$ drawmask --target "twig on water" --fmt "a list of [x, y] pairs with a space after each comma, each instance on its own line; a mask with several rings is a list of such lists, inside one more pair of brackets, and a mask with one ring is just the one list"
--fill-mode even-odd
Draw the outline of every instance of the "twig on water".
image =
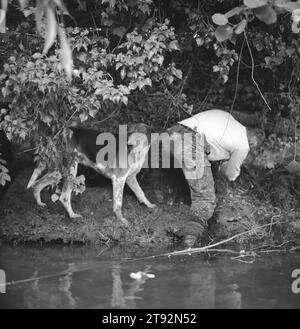
[[[196, 248], [190, 248], [178, 251], [171, 252], [158, 255], [155, 255], [143, 258], [141, 259], [148, 259], [167, 256], [168, 257], [188, 254], [189, 255], [193, 253], [199, 253], [204, 252], [211, 251], [215, 250], [213, 248], [224, 244], [233, 240], [237, 238], [248, 234], [260, 229], [273, 225], [278, 224], [283, 222], [274, 222], [276, 223], [271, 223], [265, 224], [237, 234], [231, 237], [218, 242], [213, 244], [202, 247]], [[140, 259], [136, 259], [134, 260], [138, 260]]]
[[[243, 252], [241, 251], [239, 255], [234, 257], [231, 257], [232, 260], [236, 260], [244, 263], [252, 263], [255, 261], [253, 260], [256, 256], [257, 257], [261, 257], [259, 255], [252, 251], [248, 251], [248, 252], [243, 251]], [[253, 259], [252, 260], [248, 261], [249, 260], [245, 260], [245, 258], [249, 258], [250, 257]]]
[[242, 259], [236, 259], [237, 261], [248, 264], [253, 264], [254, 262], [254, 260], [247, 261]]
[[[70, 275], [74, 273], [86, 271], [93, 270], [97, 268], [101, 268], [103, 265], [99, 264], [101, 265], [87, 267], [78, 269], [68, 270], [62, 271], [57, 273], [45, 275], [38, 277], [33, 277], [21, 280], [19, 280], [7, 282], [6, 281], [5, 286], [10, 286], [27, 283], [34, 282], [40, 280], [48, 279], [63, 276]], [[5, 285], [0, 283], [0, 287], [3, 285]]]

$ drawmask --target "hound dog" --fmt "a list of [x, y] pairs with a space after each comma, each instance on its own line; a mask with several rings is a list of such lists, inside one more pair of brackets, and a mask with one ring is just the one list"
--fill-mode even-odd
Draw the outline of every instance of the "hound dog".
[[[122, 202], [125, 183], [130, 187], [140, 202], [145, 204], [149, 208], [156, 207], [146, 197], [137, 180], [136, 176], [140, 171], [147, 157], [147, 154], [150, 147], [150, 127], [141, 123], [128, 126], [127, 135], [121, 134], [109, 134], [114, 137], [116, 142], [110, 151], [116, 151], [111, 154], [106, 153], [108, 160], [101, 156], [101, 151], [108, 151], [103, 148], [108, 146], [103, 144], [103, 135], [99, 131], [78, 127], [69, 127], [72, 132], [71, 137], [68, 141], [67, 146], [72, 154], [75, 155], [75, 161], [69, 169], [71, 174], [76, 178], [78, 163], [92, 168], [96, 171], [111, 179], [113, 187], [113, 210], [116, 216], [123, 224], [128, 225], [128, 221], [122, 216]], [[50, 172], [38, 179], [45, 168], [40, 165], [35, 169], [27, 186], [27, 188], [33, 187], [33, 193], [38, 205], [44, 206], [46, 205], [41, 201], [40, 192], [47, 186], [60, 181], [62, 176], [58, 170]], [[62, 191], [59, 199], [67, 211], [70, 218], [80, 217], [81, 215], [74, 213], [71, 204], [71, 197], [73, 186], [69, 177], [64, 179]], [[119, 165], [123, 161], [123, 166]], [[123, 159], [124, 155], [127, 156]]]

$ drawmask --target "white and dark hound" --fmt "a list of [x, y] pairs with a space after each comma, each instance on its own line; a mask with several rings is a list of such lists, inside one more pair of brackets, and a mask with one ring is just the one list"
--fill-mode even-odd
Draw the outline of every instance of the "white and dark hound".
[[[99, 136], [103, 136], [99, 131], [78, 127], [69, 127], [72, 132], [71, 137], [68, 141], [68, 146], [75, 157], [75, 160], [69, 169], [71, 174], [76, 178], [78, 163], [92, 168], [96, 171], [111, 179], [113, 187], [113, 210], [116, 216], [123, 224], [128, 225], [128, 221], [122, 216], [122, 208], [123, 192], [125, 183], [130, 187], [140, 202], [145, 204], [149, 208], [156, 207], [146, 197], [137, 180], [136, 176], [142, 168], [147, 156], [150, 146], [150, 127], [141, 123], [128, 126], [127, 135], [117, 134], [109, 134], [115, 138], [115, 147], [112, 148], [112, 154], [106, 154], [110, 159], [110, 161], [99, 156], [107, 145], [103, 145], [103, 137], [99, 144]], [[57, 170], [47, 173], [39, 179], [38, 178], [46, 168], [40, 164], [34, 171], [26, 188], [33, 188], [33, 193], [38, 205], [46, 206], [41, 200], [40, 193], [46, 186], [56, 184], [62, 179], [61, 173]], [[72, 180], [69, 178], [64, 178], [62, 191], [59, 199], [67, 211], [70, 218], [81, 217], [74, 212], [71, 205], [71, 196], [73, 188]], [[121, 160], [123, 160], [123, 165], [120, 167]], [[127, 158], [121, 159], [124, 154]]]

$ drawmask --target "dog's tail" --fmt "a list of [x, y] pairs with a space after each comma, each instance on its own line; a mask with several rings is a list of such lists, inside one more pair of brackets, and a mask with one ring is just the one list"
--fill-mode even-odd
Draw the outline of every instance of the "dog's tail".
[[27, 185], [27, 189], [28, 189], [34, 185], [37, 180], [38, 179], [45, 168], [45, 166], [40, 164], [34, 169], [34, 170], [30, 179]]

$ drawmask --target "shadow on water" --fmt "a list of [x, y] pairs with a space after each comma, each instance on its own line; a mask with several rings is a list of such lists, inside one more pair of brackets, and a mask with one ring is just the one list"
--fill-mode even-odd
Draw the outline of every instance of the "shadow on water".
[[[224, 256], [202, 255], [166, 257], [140, 260], [126, 260], [123, 254], [118, 251], [107, 251], [98, 256], [96, 250], [79, 247], [36, 248], [26, 247], [0, 247], [0, 269], [5, 270], [7, 286], [5, 294], [0, 294], [0, 308], [162, 308], [300, 308], [300, 294], [294, 294], [291, 289], [293, 279], [291, 274], [293, 270], [300, 267], [300, 254], [286, 254], [266, 255], [257, 258], [253, 264], [242, 263]], [[137, 279], [131, 278], [131, 273], [143, 272], [154, 274], [154, 279], [145, 275]]]

